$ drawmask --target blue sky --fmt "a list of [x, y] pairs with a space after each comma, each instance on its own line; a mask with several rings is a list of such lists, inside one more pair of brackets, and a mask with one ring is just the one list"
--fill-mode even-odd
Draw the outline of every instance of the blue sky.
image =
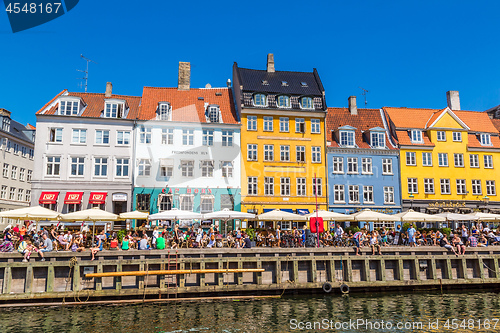
[[361, 87], [368, 89], [368, 107], [397, 106], [439, 108], [446, 107], [446, 90], [459, 90], [463, 110], [484, 110], [500, 104], [500, 65], [499, 21], [500, 1], [364, 1], [273, 0], [235, 1], [104, 1], [82, 0], [74, 9], [56, 20], [23, 32], [12, 34], [5, 11], [0, 14], [0, 106], [13, 112], [13, 116], [17, 121], [34, 123], [36, 111], [61, 90], [82, 91], [76, 78], [83, 75], [75, 70], [85, 68], [85, 63], [80, 57], [80, 53], [99, 63], [90, 65], [89, 92], [104, 92], [106, 81], [112, 81], [115, 94], [141, 95], [143, 86], [177, 86], [178, 61], [189, 61], [192, 65], [191, 87], [222, 86], [232, 75], [232, 65], [236, 60], [240, 67], [264, 69], [267, 53], [275, 53], [276, 70], [310, 71], [317, 67], [326, 90], [328, 106], [336, 107], [347, 106], [348, 95], [358, 95], [358, 105], [362, 105]]

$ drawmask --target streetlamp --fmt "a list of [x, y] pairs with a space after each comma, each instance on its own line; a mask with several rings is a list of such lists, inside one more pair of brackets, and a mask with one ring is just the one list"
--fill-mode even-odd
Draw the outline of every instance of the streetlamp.
[[412, 192], [409, 196], [411, 205], [411, 208], [409, 208], [413, 210], [413, 202], [414, 196]]
[[488, 202], [489, 204], [489, 198], [486, 194], [485, 197], [482, 198], [484, 202], [485, 206], [485, 210], [487, 210]]

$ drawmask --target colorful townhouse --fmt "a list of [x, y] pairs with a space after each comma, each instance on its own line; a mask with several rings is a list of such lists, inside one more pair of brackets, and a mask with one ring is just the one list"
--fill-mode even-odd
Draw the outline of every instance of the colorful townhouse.
[[499, 179], [500, 155], [500, 142], [499, 133], [486, 112], [461, 111], [458, 91], [447, 91], [448, 106], [443, 109], [425, 109], [384, 107], [383, 112], [390, 130], [391, 140], [400, 147], [402, 199], [403, 208], [430, 213], [448, 211], [460, 213], [468, 213], [474, 211], [487, 211], [496, 212], [500, 211], [500, 201], [497, 195], [496, 184]]
[[[328, 210], [348, 214], [367, 208], [380, 212], [390, 214], [401, 212], [401, 201], [399, 167], [399, 152], [395, 143], [391, 142], [388, 135], [382, 114], [381, 109], [357, 109], [356, 96], [350, 96], [348, 108], [328, 108], [326, 120], [327, 146], [328, 194]], [[384, 222], [369, 222], [370, 229], [377, 228], [384, 226]], [[361, 227], [365, 226], [365, 222], [360, 222]], [[393, 226], [393, 221], [386, 226]]]
[[[309, 72], [275, 71], [273, 54], [267, 56], [267, 70], [258, 70], [241, 68], [235, 63], [233, 67], [233, 85], [236, 108], [241, 119], [242, 197], [242, 211], [258, 214], [276, 209], [302, 214], [314, 211], [316, 207], [316, 195], [320, 209], [326, 209], [327, 197], [325, 171], [325, 120], [327, 108], [324, 89], [316, 68]], [[293, 225], [289, 223], [282, 223], [282, 229], [288, 229]]]
[[240, 210], [240, 162], [240, 126], [234, 106], [232, 92], [230, 87], [194, 89], [190, 87], [190, 63], [180, 62], [179, 67], [179, 87], [168, 88], [144, 87], [141, 106], [137, 117], [135, 131], [135, 163], [133, 201], [134, 209], [154, 213], [174, 208], [202, 213], [217, 211], [224, 209]]

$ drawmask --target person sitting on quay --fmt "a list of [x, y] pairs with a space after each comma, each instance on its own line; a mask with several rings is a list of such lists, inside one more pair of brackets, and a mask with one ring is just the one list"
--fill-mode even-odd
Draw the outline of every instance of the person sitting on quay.
[[124, 236], [122, 240], [121, 247], [121, 249], [125, 251], [129, 250], [130, 246], [130, 241], [129, 236]]
[[[60, 232], [59, 236], [57, 238], [57, 242], [59, 246], [60, 244], [61, 250], [62, 251], [68, 251], [69, 249], [70, 243], [65, 240], [64, 236], [64, 232]], [[56, 249], [57, 251], [57, 248]]]
[[249, 238], [248, 234], [244, 233], [243, 236], [243, 240], [244, 244], [243, 248], [251, 248], [252, 246], [251, 247], [251, 242]]
[[478, 247], [486, 247], [488, 246], [488, 242], [485, 236], [483, 235], [485, 234], [481, 234], [479, 237], [478, 242]]
[[162, 234], [156, 240], [156, 248], [159, 250], [164, 250], [166, 247], [165, 239]]
[[102, 250], [102, 238], [98, 236], [96, 236], [96, 242], [97, 242], [94, 247], [91, 248], [91, 254], [92, 256], [91, 261], [95, 260], [95, 254]]
[[356, 255], [361, 255], [360, 250], [361, 243], [363, 242], [364, 238], [365, 229], [362, 229], [362, 230], [355, 233], [352, 237], [353, 240], [355, 244], [355, 251]]
[[457, 257], [458, 255], [454, 248], [449, 242], [447, 238], [446, 234], [444, 234], [440, 241], [440, 246], [452, 251]]
[[83, 243], [83, 239], [82, 235], [78, 234], [74, 236], [73, 239], [71, 247], [71, 251], [74, 252], [81, 252], [85, 251], [85, 247]]
[[[47, 252], [51, 252], [53, 249], [53, 245], [52, 241], [48, 238], [47, 234], [44, 234], [42, 235], [43, 243], [40, 247], [40, 249], [39, 251], [44, 253]], [[43, 259], [42, 261], [44, 261]]]
[[148, 238], [146, 234], [145, 233], [139, 243], [138, 249], [141, 250], [149, 250], [150, 248], [149, 244], [148, 243]]
[[14, 246], [12, 240], [13, 242], [13, 237], [9, 228], [6, 228], [4, 231], [4, 235], [3, 242], [0, 246], [0, 252], [10, 252], [14, 251]]
[[370, 240], [370, 244], [372, 251], [372, 255], [375, 255], [375, 251], [377, 248], [379, 256], [380, 255], [382, 255], [381, 251], [381, 247], [378, 241], [377, 232], [375, 231], [373, 231]]
[[113, 238], [110, 243], [110, 247], [109, 249], [113, 251], [119, 250], [118, 249], [118, 239], [117, 237], [113, 237]]
[[28, 262], [32, 253], [37, 252], [40, 256], [43, 259], [40, 261], [45, 261], [44, 257], [43, 252], [39, 251], [31, 242], [28, 238], [27, 240], [23, 240], [19, 245], [18, 248], [18, 252], [19, 252], [24, 255], [23, 262]]
[[478, 241], [476, 237], [471, 233], [472, 234], [468, 237], [467, 242], [467, 246], [472, 247], [474, 248], [478, 246]]
[[462, 255], [465, 254], [465, 248], [466, 248], [462, 240], [458, 235], [458, 233], [456, 233], [453, 238], [452, 240], [452, 244], [457, 247], [457, 251], [459, 255], [462, 254]]

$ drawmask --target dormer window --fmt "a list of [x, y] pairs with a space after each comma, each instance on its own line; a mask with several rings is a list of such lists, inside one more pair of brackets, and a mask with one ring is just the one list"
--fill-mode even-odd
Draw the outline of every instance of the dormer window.
[[301, 86], [304, 87], [308, 87], [308, 86], [307, 82], [301, 82]]
[[374, 148], [385, 148], [385, 133], [383, 132], [372, 132], [371, 135], [371, 146]]
[[10, 126], [11, 120], [7, 117], [4, 116], [2, 122], [2, 130], [7, 131], [5, 132], [10, 132]]
[[281, 95], [279, 96], [278, 97], [278, 107], [285, 108], [290, 108], [290, 97], [285, 95]]
[[77, 115], [79, 112], [79, 101], [77, 100], [72, 100], [74, 101], [68, 100], [62, 100], [61, 102], [60, 100], [59, 111], [58, 115]]
[[288, 86], [288, 82], [286, 81], [282, 81], [281, 84], [283, 86]]
[[162, 102], [160, 102], [158, 106], [158, 120], [162, 120], [171, 121], [171, 108], [170, 103]]
[[209, 105], [208, 108], [207, 112], [208, 116], [208, 119], [210, 123], [219, 123], [220, 117], [219, 106], [217, 105]]
[[253, 100], [254, 106], [266, 106], [267, 104], [267, 96], [264, 94], [256, 94], [253, 96]]
[[300, 104], [302, 109], [313, 109], [313, 99], [310, 97], [302, 97], [300, 100]]
[[262, 80], [262, 85], [268, 86], [269, 84], [267, 80]]
[[420, 130], [411, 130], [410, 135], [412, 144], [413, 143], [423, 143], [422, 131]]
[[490, 134], [482, 133], [484, 134], [480, 134], [480, 141], [481, 145], [486, 146], [490, 146], [492, 145], [491, 141], [491, 137]]
[[355, 142], [354, 131], [340, 131], [340, 145], [344, 147], [353, 147], [355, 146]]
[[123, 118], [124, 114], [124, 103], [116, 102], [106, 102], [105, 104], [104, 117], [107, 118]]

